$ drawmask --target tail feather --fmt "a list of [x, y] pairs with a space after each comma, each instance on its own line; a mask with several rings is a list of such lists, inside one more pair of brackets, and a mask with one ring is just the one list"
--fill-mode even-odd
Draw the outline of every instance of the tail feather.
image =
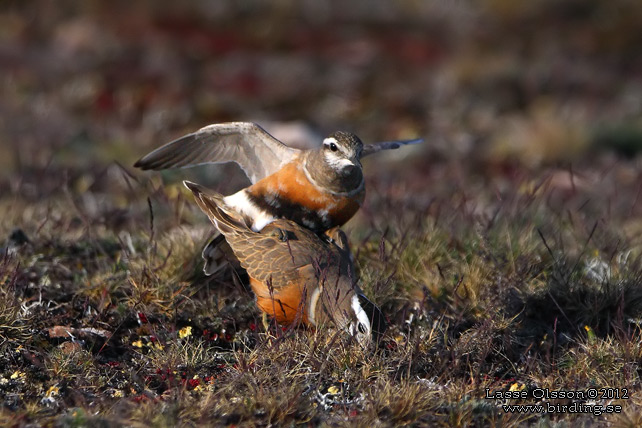
[[201, 209], [210, 219], [223, 235], [226, 235], [251, 231], [241, 215], [226, 206], [222, 195], [204, 187], [204, 186], [188, 181], [183, 181], [184, 185], [193, 192], [197, 204]]

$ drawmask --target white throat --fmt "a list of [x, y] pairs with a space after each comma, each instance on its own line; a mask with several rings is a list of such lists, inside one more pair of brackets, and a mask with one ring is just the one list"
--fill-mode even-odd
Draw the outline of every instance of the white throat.
[[326, 162], [334, 171], [339, 172], [346, 166], [354, 166], [355, 164], [350, 160], [344, 157], [339, 156], [333, 152], [325, 152], [324, 157]]
[[[363, 177], [359, 185], [354, 189], [350, 191], [346, 192], [336, 192], [328, 189], [317, 182], [308, 171], [307, 162], [309, 161], [305, 157], [302, 168], [305, 175], [309, 182], [316, 188], [320, 191], [325, 193], [329, 193], [335, 196], [346, 197], [350, 197], [355, 195], [359, 193], [363, 190], [365, 184], [365, 180]], [[348, 162], [352, 163], [348, 159]]]

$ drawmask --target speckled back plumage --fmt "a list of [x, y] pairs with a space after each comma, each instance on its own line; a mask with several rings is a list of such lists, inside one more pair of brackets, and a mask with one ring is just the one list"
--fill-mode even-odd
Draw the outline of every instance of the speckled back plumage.
[[[371, 339], [372, 316], [384, 319], [377, 307], [367, 300], [356, 284], [354, 266], [345, 234], [337, 228], [330, 230], [324, 238], [290, 220], [276, 219], [258, 232], [252, 230], [244, 216], [225, 206], [223, 197], [209, 192], [194, 183], [185, 183], [194, 193], [198, 204], [225, 237], [242, 267], [246, 269], [260, 308], [283, 324], [302, 323], [316, 326], [329, 322], [358, 336], [358, 324], [367, 324], [367, 340]], [[376, 308], [377, 314], [372, 314], [372, 308]], [[376, 327], [380, 329], [382, 324], [377, 322]]]

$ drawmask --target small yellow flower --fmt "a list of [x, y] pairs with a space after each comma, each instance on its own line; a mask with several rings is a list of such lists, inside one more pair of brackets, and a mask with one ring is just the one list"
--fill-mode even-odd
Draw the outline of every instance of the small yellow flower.
[[328, 393], [335, 395], [339, 393], [339, 389], [335, 386], [333, 385], [328, 388]]
[[584, 328], [587, 332], [589, 342], [592, 342], [596, 340], [596, 336], [595, 333], [590, 326], [586, 325], [585, 324]]
[[394, 338], [395, 342], [399, 345], [405, 345], [406, 341], [406, 338], [402, 335], [396, 335]]
[[523, 384], [520, 384], [518, 381], [510, 386], [509, 391], [513, 392], [516, 391], [522, 391], [525, 387], [527, 385]]
[[192, 335], [192, 327], [190, 326], [186, 326], [179, 331], [179, 338], [183, 339], [184, 338]]
[[46, 391], [45, 397], [50, 398], [52, 398], [59, 395], [59, 389], [56, 385], [52, 386]]
[[11, 379], [16, 380], [16, 379], [23, 380], [26, 376], [27, 375], [23, 372], [19, 371], [15, 371], [11, 376]]
[[141, 341], [140, 339], [132, 343], [132, 346], [139, 347], [137, 348], [142, 348], [143, 346], [142, 339]]

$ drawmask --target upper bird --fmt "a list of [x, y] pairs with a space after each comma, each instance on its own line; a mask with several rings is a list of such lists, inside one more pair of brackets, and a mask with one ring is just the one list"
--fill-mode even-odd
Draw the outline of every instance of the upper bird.
[[364, 179], [360, 159], [378, 151], [398, 148], [402, 145], [420, 143], [422, 139], [384, 142], [366, 145], [354, 134], [338, 131], [325, 138], [322, 145], [316, 149], [300, 150], [286, 146], [256, 124], [248, 122], [232, 122], [210, 125], [167, 144], [153, 151], [136, 162], [134, 166], [147, 170], [157, 170], [192, 166], [208, 163], [236, 162], [245, 172], [253, 185], [224, 198], [225, 204], [244, 215], [253, 230], [258, 231], [277, 218], [289, 219], [318, 233], [346, 223], [359, 209], [365, 196]]

